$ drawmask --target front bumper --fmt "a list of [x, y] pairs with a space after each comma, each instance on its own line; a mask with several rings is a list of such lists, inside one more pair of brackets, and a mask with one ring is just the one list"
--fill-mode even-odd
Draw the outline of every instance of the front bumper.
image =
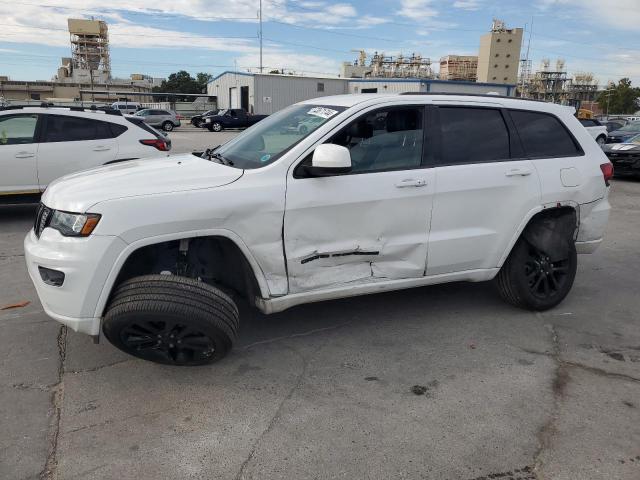
[[[96, 307], [106, 279], [118, 255], [126, 246], [125, 242], [114, 236], [102, 236], [94, 235], [83, 238], [64, 237], [57, 230], [46, 228], [38, 239], [32, 229], [24, 240], [25, 258], [29, 274], [45, 311], [47, 315], [78, 332], [94, 336], [99, 335], [101, 318], [96, 316]], [[39, 266], [61, 271], [65, 274], [64, 282], [60, 287], [44, 284], [38, 269]]]

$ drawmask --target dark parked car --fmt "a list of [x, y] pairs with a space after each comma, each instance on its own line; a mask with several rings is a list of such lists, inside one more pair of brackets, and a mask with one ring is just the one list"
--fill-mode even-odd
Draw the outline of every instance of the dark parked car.
[[614, 131], [619, 129], [626, 125], [626, 121], [615, 120], [613, 121], [607, 121], [602, 124], [606, 127], [608, 132]]
[[216, 115], [216, 114], [221, 111], [217, 109], [213, 110], [209, 110], [201, 114], [198, 114], [191, 117], [190, 122], [193, 126], [198, 127], [198, 128], [203, 126], [205, 117]]
[[205, 123], [205, 127], [212, 131], [218, 132], [224, 129], [233, 128], [246, 128], [254, 124], [267, 117], [267, 115], [258, 115], [248, 114], [244, 109], [228, 109], [219, 111], [217, 115], [209, 116], [204, 119]]
[[617, 130], [612, 131], [608, 134], [607, 143], [623, 143], [640, 133], [640, 120], [630, 122]]
[[608, 144], [603, 147], [603, 150], [613, 165], [614, 169], [614, 175], [619, 176], [633, 176], [640, 177], [640, 133], [628, 139], [622, 143]]

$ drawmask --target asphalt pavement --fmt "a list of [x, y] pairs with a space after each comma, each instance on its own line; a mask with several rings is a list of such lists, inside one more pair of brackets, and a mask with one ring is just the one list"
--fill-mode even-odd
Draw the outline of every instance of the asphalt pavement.
[[[0, 307], [28, 302], [25, 306], [0, 311], [0, 479], [334, 479], [555, 479], [640, 479], [640, 251], [640, 181], [615, 180], [610, 194], [613, 208], [605, 242], [595, 254], [580, 256], [576, 282], [568, 298], [558, 307], [542, 314], [519, 310], [502, 302], [490, 283], [457, 283], [307, 305], [269, 316], [242, 307], [240, 338], [232, 353], [218, 364], [194, 368], [178, 368], [156, 365], [124, 355], [104, 340], [96, 346], [89, 337], [64, 329], [44, 314], [24, 267], [22, 240], [33, 220], [34, 206], [0, 207]], [[234, 132], [216, 134], [184, 127], [171, 134], [175, 153], [226, 141]]]

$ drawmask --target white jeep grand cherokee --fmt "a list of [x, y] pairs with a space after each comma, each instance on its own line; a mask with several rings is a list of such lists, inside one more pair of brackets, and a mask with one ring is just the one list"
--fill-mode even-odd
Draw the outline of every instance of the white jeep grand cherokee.
[[576, 273], [577, 253], [591, 253], [601, 243], [610, 208], [607, 198], [613, 168], [597, 144], [567, 108], [551, 104], [491, 96], [412, 94], [404, 95], [353, 95], [325, 97], [296, 104], [271, 116], [224, 145], [199, 156], [188, 154], [151, 162], [133, 161], [70, 175], [51, 184], [43, 196], [34, 227], [25, 240], [26, 263], [46, 313], [74, 330], [98, 337], [101, 330], [115, 346], [139, 358], [176, 365], [193, 365], [219, 360], [230, 350], [240, 322], [234, 298], [242, 298], [265, 313], [278, 312], [297, 304], [453, 281], [495, 281], [502, 296], [513, 305], [540, 311], [555, 306], [569, 293]]

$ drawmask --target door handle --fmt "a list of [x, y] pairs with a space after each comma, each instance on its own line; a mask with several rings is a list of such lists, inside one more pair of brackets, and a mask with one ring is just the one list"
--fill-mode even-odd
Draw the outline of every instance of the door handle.
[[103, 151], [107, 151], [111, 149], [110, 147], [102, 146], [98, 146], [94, 148], [93, 151], [99, 152]]
[[35, 157], [35, 154], [30, 152], [23, 151], [15, 154], [15, 158], [30, 158]]
[[505, 176], [509, 177], [516, 176], [527, 176], [533, 174], [532, 169], [528, 168], [514, 168], [505, 172]]
[[405, 179], [395, 184], [396, 188], [418, 187], [423, 187], [427, 185], [427, 184], [426, 180], [422, 179]]

